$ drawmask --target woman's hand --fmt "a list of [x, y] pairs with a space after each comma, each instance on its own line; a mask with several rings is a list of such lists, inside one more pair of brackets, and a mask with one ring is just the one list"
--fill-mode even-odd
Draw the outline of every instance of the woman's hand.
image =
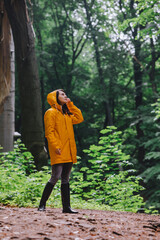
[[56, 154], [61, 155], [61, 149], [57, 149], [55, 150]]
[[67, 103], [71, 102], [70, 98], [67, 98]]

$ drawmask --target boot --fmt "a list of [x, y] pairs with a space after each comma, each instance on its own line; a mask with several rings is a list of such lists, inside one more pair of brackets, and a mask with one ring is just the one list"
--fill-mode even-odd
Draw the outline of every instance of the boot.
[[61, 197], [62, 199], [63, 211], [61, 212], [66, 213], [72, 213], [77, 214], [78, 212], [71, 209], [70, 204], [70, 190], [69, 183], [65, 184], [61, 184]]
[[46, 202], [48, 199], [53, 189], [54, 185], [49, 182], [48, 181], [44, 189], [41, 199], [40, 204], [38, 208], [38, 211], [45, 211], [46, 206]]

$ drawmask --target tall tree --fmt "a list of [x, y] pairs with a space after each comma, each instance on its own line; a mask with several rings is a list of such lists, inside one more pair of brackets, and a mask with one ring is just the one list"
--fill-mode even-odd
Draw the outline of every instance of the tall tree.
[[[126, 30], [125, 31], [128, 35], [130, 39], [129, 41], [130, 41], [134, 49], [133, 58], [132, 57], [133, 65], [133, 72], [134, 76], [133, 77], [135, 85], [135, 107], [136, 111], [137, 119], [136, 127], [138, 144], [137, 149], [138, 149], [137, 154], [138, 161], [143, 167], [143, 163], [145, 155], [145, 151], [144, 147], [142, 143], [144, 135], [144, 133], [142, 127], [141, 107], [143, 104], [143, 71], [141, 63], [141, 55], [142, 45], [141, 38], [138, 33], [139, 31], [142, 27], [140, 24], [138, 24], [134, 26], [128, 25]], [[135, 4], [135, 0], [130, 0], [130, 1], [126, 3], [125, 1], [121, 0], [119, 2], [119, 4], [120, 12], [122, 17], [122, 21], [126, 20], [126, 21], [132, 18], [135, 18], [137, 13], [136, 10]]]
[[55, 37], [53, 42], [50, 47], [52, 48], [53, 56], [52, 58], [53, 62], [53, 67], [56, 79], [56, 81], [62, 85], [69, 95], [73, 90], [73, 79], [75, 68], [75, 64], [84, 47], [87, 40], [87, 36], [86, 32], [82, 28], [81, 24], [77, 21], [75, 15], [74, 17], [74, 12], [78, 6], [77, 2], [73, 1], [53, 1], [55, 2], [50, 1], [48, 5], [52, 11], [51, 12], [51, 19], [54, 25], [51, 32], [55, 33]]
[[[119, 17], [120, 21], [124, 21], [123, 24], [125, 27], [124, 32], [128, 37], [128, 41], [132, 47], [133, 59], [133, 70], [134, 74], [133, 78], [135, 85], [135, 106], [137, 119], [135, 124], [137, 133], [137, 155], [138, 161], [141, 166], [141, 171], [143, 171], [145, 167], [145, 161], [144, 161], [146, 153], [145, 152], [144, 142], [147, 137], [145, 129], [145, 121], [143, 109], [145, 96], [145, 90], [144, 83], [152, 87], [152, 94], [150, 98], [150, 102], [155, 101], [157, 94], [157, 89], [155, 77], [156, 62], [160, 56], [160, 54], [156, 52], [155, 47], [155, 43], [158, 38], [158, 25], [157, 16], [159, 16], [158, 9], [157, 11], [158, 2], [157, 0], [153, 1], [149, 1], [139, 0], [140, 1], [131, 0], [127, 2], [122, 0], [120, 0], [119, 3], [120, 12]], [[150, 47], [150, 50], [145, 51]], [[146, 82], [148, 78], [148, 83]]]
[[44, 149], [44, 138], [42, 120], [42, 111], [40, 89], [40, 84], [38, 74], [38, 70], [35, 51], [34, 40], [34, 34], [32, 25], [28, 15], [26, 1], [24, 0], [18, 1], [20, 0], [4, 0], [5, 8], [7, 12], [10, 23], [12, 29], [15, 46], [15, 50], [17, 70], [18, 75], [20, 96], [21, 106], [21, 112], [22, 130], [21, 128], [22, 139], [26, 146], [29, 150], [33, 154], [37, 168], [39, 169], [47, 163], [47, 155]]
[[11, 83], [11, 79], [10, 62], [10, 28], [8, 19], [7, 14], [4, 7], [4, 3], [3, 0], [0, 0], [0, 112], [2, 112], [3, 108], [3, 104], [6, 97], [7, 96], [9, 95]]
[[[1, 79], [1, 85], [0, 83], [1, 89], [0, 88], [1, 93], [1, 99], [3, 103], [3, 108], [1, 113], [0, 114], [0, 145], [1, 145], [3, 149], [1, 150], [4, 152], [12, 151], [13, 149], [14, 133], [14, 116], [15, 108], [14, 104], [15, 98], [15, 67], [14, 50], [14, 46], [13, 39], [10, 33], [10, 28], [8, 19], [7, 14], [4, 7], [1, 1], [1, 6], [0, 4], [1, 10], [1, 17], [3, 17], [1, 20], [1, 38], [0, 55], [1, 61], [0, 59]], [[8, 94], [9, 88], [10, 90], [9, 95], [4, 99], [2, 99], [3, 96], [4, 98], [4, 94]], [[10, 75], [11, 77], [11, 89], [10, 86]], [[10, 42], [10, 47], [9, 45]]]
[[106, 115], [105, 122], [105, 126], [109, 125], [113, 125], [113, 122], [111, 114], [110, 106], [109, 101], [106, 90], [106, 86], [105, 84], [103, 71], [100, 54], [98, 43], [97, 39], [96, 30], [94, 27], [91, 19], [92, 19], [91, 11], [90, 11], [92, 8], [92, 3], [93, 5], [94, 1], [92, 1], [90, 7], [89, 6], [87, 0], [83, 0], [84, 4], [84, 7], [86, 12], [86, 16], [87, 20], [91, 35], [92, 39], [94, 44], [95, 56], [97, 67], [99, 79], [99, 81], [101, 88], [102, 95], [104, 100], [103, 101], [104, 106]]
[[6, 98], [4, 102], [3, 108], [3, 112], [0, 115], [0, 145], [3, 147], [2, 152], [6, 152], [11, 151], [13, 150], [14, 140], [15, 123], [14, 118], [15, 120], [15, 60], [14, 47], [13, 38], [11, 37], [10, 49], [11, 63], [11, 84], [10, 93]]

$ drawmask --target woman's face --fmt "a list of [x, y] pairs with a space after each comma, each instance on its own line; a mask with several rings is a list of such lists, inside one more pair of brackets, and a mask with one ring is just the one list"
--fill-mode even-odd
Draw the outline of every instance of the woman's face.
[[59, 100], [61, 104], [62, 105], [63, 105], [67, 103], [68, 99], [66, 95], [63, 91], [59, 91], [58, 101]]

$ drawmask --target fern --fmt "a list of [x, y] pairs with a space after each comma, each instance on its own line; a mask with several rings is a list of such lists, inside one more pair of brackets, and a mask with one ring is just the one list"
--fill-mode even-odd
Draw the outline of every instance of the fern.
[[160, 176], [160, 163], [156, 164], [156, 165], [149, 168], [142, 173], [141, 176], [146, 183], [154, 179], [154, 181], [158, 180]]

